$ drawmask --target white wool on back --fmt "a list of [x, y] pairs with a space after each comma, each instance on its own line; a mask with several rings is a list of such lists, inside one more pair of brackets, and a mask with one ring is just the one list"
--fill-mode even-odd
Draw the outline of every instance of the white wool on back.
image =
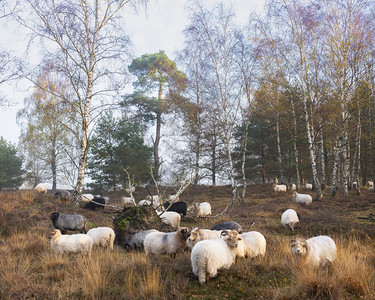
[[284, 225], [293, 225], [298, 222], [299, 222], [299, 219], [297, 214], [295, 210], [291, 209], [287, 209], [282, 215], [281, 218], [281, 224]]
[[299, 194], [295, 191], [293, 194], [293, 198], [295, 202], [304, 204], [308, 205], [312, 203], [312, 196], [308, 194]]
[[35, 190], [39, 193], [47, 193], [47, 188], [46, 184], [42, 183], [40, 183], [34, 187], [34, 191]]
[[210, 203], [206, 202], [201, 202], [203, 203], [195, 203], [195, 205], [193, 208], [196, 217], [207, 217], [211, 215], [211, 207]]
[[167, 233], [161, 232], [153, 232], [146, 235], [144, 241], [144, 248], [146, 255], [155, 254], [159, 255], [164, 254], [174, 254], [181, 250], [185, 249], [187, 245], [186, 239], [183, 239], [180, 232], [178, 231], [174, 232]]
[[249, 231], [251, 232], [246, 232], [239, 235], [242, 239], [243, 240], [238, 242], [238, 256], [241, 257], [250, 257], [252, 258], [260, 255], [264, 257], [266, 250], [266, 240], [264, 236], [259, 232], [255, 231]]
[[108, 227], [99, 227], [91, 229], [86, 233], [93, 239], [93, 241], [94, 245], [104, 247], [109, 247], [112, 251], [115, 238], [115, 233], [113, 229]]
[[273, 187], [274, 191], [277, 192], [286, 192], [287, 190], [287, 189], [286, 185], [280, 185], [274, 184]]
[[79, 252], [86, 253], [91, 253], [93, 245], [93, 239], [86, 234], [61, 235], [61, 233], [58, 229], [57, 231], [51, 239], [51, 247], [55, 253], [60, 254], [72, 252], [75, 253]]
[[159, 231], [155, 229], [151, 229], [149, 230], [141, 231], [134, 234], [131, 239], [127, 242], [128, 246], [132, 247], [139, 248], [144, 246], [144, 240], [147, 234], [154, 232], [159, 232]]
[[231, 249], [227, 244], [224, 239], [220, 239], [208, 240], [204, 240], [197, 243], [193, 248], [191, 254], [191, 261], [193, 273], [198, 277], [201, 284], [206, 281], [206, 274], [211, 277], [215, 277], [217, 275], [217, 271], [222, 268], [229, 269], [233, 263], [235, 259], [236, 255], [236, 249], [234, 248]]
[[173, 228], [177, 230], [180, 225], [181, 217], [181, 216], [179, 213], [171, 211], [166, 211], [164, 212], [157, 212], [157, 213], [160, 217], [162, 222], [173, 227]]

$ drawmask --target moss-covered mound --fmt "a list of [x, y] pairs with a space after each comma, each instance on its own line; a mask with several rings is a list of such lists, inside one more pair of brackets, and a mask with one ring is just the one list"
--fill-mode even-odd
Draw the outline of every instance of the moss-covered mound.
[[165, 227], [166, 225], [162, 223], [155, 211], [151, 206], [136, 206], [132, 207], [126, 208], [113, 220], [114, 230], [116, 234], [116, 240], [119, 245], [125, 246], [125, 242], [131, 238], [134, 234], [142, 230], [155, 229], [162, 231], [168, 231], [171, 227]]

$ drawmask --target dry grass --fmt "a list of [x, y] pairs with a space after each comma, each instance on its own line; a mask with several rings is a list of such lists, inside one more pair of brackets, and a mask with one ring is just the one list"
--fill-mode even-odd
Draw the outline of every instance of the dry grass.
[[[116, 245], [115, 251], [94, 249], [90, 258], [78, 254], [74, 255], [58, 256], [52, 253], [49, 242], [52, 227], [49, 217], [50, 213], [57, 210], [64, 213], [79, 213], [85, 215], [92, 226], [110, 226], [116, 211], [94, 212], [76, 209], [55, 201], [52, 194], [28, 196], [15, 192], [0, 193], [0, 299], [212, 299], [375, 299], [375, 240], [374, 225], [371, 221], [359, 220], [356, 216], [365, 216], [374, 211], [375, 195], [365, 191], [358, 197], [351, 194], [349, 198], [328, 199], [310, 206], [300, 206], [291, 202], [291, 194], [274, 194], [268, 185], [249, 186], [247, 203], [230, 207], [230, 214], [201, 221], [190, 216], [182, 220], [182, 225], [209, 227], [218, 222], [234, 220], [240, 223], [246, 232], [254, 221], [252, 229], [262, 232], [267, 239], [267, 251], [264, 258], [240, 259], [228, 270], [220, 270], [218, 276], [202, 286], [194, 276], [191, 269], [189, 252], [180, 253], [174, 258], [167, 256], [155, 256], [147, 260], [143, 252], [127, 251]], [[329, 234], [336, 242], [338, 251], [336, 261], [331, 265], [321, 268], [308, 268], [295, 264], [290, 251], [289, 240], [296, 237], [309, 237], [321, 234]], [[185, 200], [209, 201], [213, 208], [213, 214], [218, 215], [230, 201], [230, 187], [203, 187], [199, 189], [187, 191]], [[280, 214], [287, 208], [296, 208], [301, 221], [294, 232], [280, 225]]]

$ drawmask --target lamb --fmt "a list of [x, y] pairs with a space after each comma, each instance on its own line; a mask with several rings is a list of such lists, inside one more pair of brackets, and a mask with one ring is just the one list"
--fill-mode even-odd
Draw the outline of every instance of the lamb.
[[112, 251], [115, 238], [115, 233], [113, 229], [108, 227], [98, 227], [96, 228], [90, 229], [87, 233], [93, 240], [94, 246], [109, 247]]
[[211, 277], [215, 277], [217, 275], [217, 271], [222, 268], [229, 269], [234, 261], [236, 257], [238, 249], [238, 243], [241, 239], [236, 231], [222, 231], [222, 238], [211, 240], [204, 240], [197, 243], [192, 250], [191, 255], [191, 261], [193, 273], [198, 277], [200, 283], [203, 284]]
[[67, 203], [71, 198], [71, 194], [70, 192], [65, 190], [63, 190], [55, 192], [54, 197], [56, 199], [60, 199], [62, 202]]
[[183, 215], [184, 216], [186, 216], [187, 210], [187, 203], [183, 201], [179, 201], [171, 204], [169, 203], [171, 202], [167, 201], [163, 204], [163, 207], [168, 211], [173, 211]]
[[193, 214], [197, 217], [203, 217], [208, 218], [211, 214], [211, 207], [210, 203], [206, 202], [201, 202], [203, 203], [194, 203], [193, 210]]
[[47, 193], [47, 188], [46, 184], [42, 183], [40, 183], [34, 187], [34, 190], [39, 193]]
[[52, 250], [57, 254], [72, 253], [76, 253], [80, 252], [89, 254], [90, 256], [92, 250], [93, 244], [93, 238], [86, 234], [82, 234], [62, 235], [60, 229], [54, 229], [52, 237], [50, 243]]
[[294, 225], [299, 222], [299, 219], [297, 214], [295, 210], [291, 209], [286, 209], [288, 210], [284, 211], [281, 217], [281, 224], [285, 226], [289, 226], [294, 232]]
[[196, 228], [193, 228], [187, 242], [187, 245], [190, 250], [195, 246], [195, 244], [199, 242], [199, 241], [213, 239], [217, 239], [221, 237], [222, 230], [219, 231], [215, 230], [203, 229], [199, 229], [198, 227], [194, 227]]
[[144, 240], [146, 236], [150, 233], [155, 232], [159, 232], [159, 231], [155, 229], [151, 229], [149, 230], [141, 231], [134, 234], [132, 238], [129, 240], [125, 242], [125, 245], [129, 247], [137, 249], [139, 248], [143, 248], [144, 246]]
[[304, 185], [304, 189], [307, 190], [312, 190], [313, 186], [312, 184], [306, 183]]
[[272, 185], [274, 191], [277, 192], [286, 192], [287, 190], [287, 189], [286, 185], [279, 185], [276, 183], [274, 183], [273, 186]]
[[166, 233], [160, 232], [153, 232], [146, 235], [144, 241], [144, 249], [147, 256], [151, 254], [159, 254], [157, 255], [166, 254], [175, 255], [179, 251], [181, 251], [185, 249], [187, 245], [187, 240], [190, 234], [189, 228], [185, 227], [181, 227], [175, 232]]
[[294, 239], [289, 242], [291, 246], [291, 250], [293, 255], [297, 261], [301, 261], [307, 264], [314, 266], [324, 265], [328, 262], [333, 262], [335, 258], [336, 254], [336, 247], [335, 243], [330, 236], [320, 236], [314, 237], [307, 240], [301, 239]]
[[95, 210], [98, 208], [104, 210], [106, 203], [106, 198], [102, 197], [99, 197], [95, 196], [91, 201], [85, 204], [84, 209], [88, 209]]
[[60, 215], [59, 213], [55, 212], [50, 215], [50, 218], [53, 224], [54, 228], [59, 229], [63, 234], [68, 230], [74, 231], [78, 231], [86, 233], [86, 227], [87, 221], [85, 217], [81, 215]]
[[312, 203], [312, 199], [311, 195], [307, 194], [299, 194], [295, 191], [293, 194], [293, 201], [295, 201], [295, 202], [308, 205]]
[[179, 213], [171, 211], [166, 211], [164, 212], [157, 212], [157, 213], [160, 217], [162, 222], [173, 227], [176, 231], [180, 225], [181, 217]]
[[247, 258], [248, 257], [253, 258], [259, 256], [264, 256], [266, 251], [266, 240], [264, 236], [259, 232], [255, 231], [249, 231], [251, 232], [246, 232], [239, 235], [242, 239], [242, 240], [238, 242], [238, 251], [237, 256], [239, 257], [243, 257]]
[[236, 222], [224, 222], [215, 225], [211, 227], [211, 230], [235, 230], [239, 233], [242, 233], [242, 226]]

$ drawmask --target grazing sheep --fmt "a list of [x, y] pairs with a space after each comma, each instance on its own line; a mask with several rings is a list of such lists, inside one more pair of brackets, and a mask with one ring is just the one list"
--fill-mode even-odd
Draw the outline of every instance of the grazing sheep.
[[154, 195], [152, 196], [148, 195], [146, 198], [146, 200], [150, 201], [151, 204], [150, 205], [152, 204], [153, 208], [156, 209], [160, 206], [160, 197], [158, 195]]
[[123, 196], [124, 197], [120, 197], [122, 198], [120, 199], [122, 203], [123, 203], [125, 207], [134, 206], [136, 205], [135, 200], [135, 199], [131, 197], [127, 197]]
[[42, 183], [40, 183], [34, 187], [34, 190], [39, 193], [47, 193], [47, 188], [46, 184]]
[[90, 255], [94, 243], [92, 238], [86, 234], [82, 234], [62, 235], [60, 229], [54, 229], [52, 237], [50, 243], [52, 250], [57, 254], [71, 253], [75, 253], [79, 252], [86, 253]]
[[162, 222], [173, 227], [176, 231], [180, 226], [181, 217], [179, 213], [171, 211], [166, 211], [164, 212], [157, 212], [157, 213], [161, 219]]
[[187, 241], [187, 245], [190, 250], [194, 247], [196, 243], [203, 240], [216, 239], [220, 238], [222, 230], [221, 231], [205, 229], [199, 229], [198, 227], [194, 227], [196, 228], [193, 228], [189, 237]]
[[108, 227], [99, 227], [91, 229], [86, 233], [93, 239], [93, 241], [94, 245], [104, 247], [109, 247], [112, 251], [115, 238], [115, 233], [113, 229]]
[[191, 261], [193, 273], [197, 276], [201, 284], [205, 283], [210, 277], [214, 277], [217, 275], [217, 271], [222, 268], [229, 269], [233, 263], [236, 257], [238, 249], [238, 244], [241, 239], [236, 231], [226, 232], [228, 231], [222, 231], [222, 238], [210, 240], [199, 241], [193, 248], [191, 254]]
[[149, 206], [153, 203], [149, 200], [140, 200], [138, 204], [140, 206]]
[[60, 199], [62, 202], [67, 203], [71, 198], [71, 194], [70, 192], [65, 190], [63, 190], [55, 192], [54, 197], [56, 199]]
[[299, 222], [299, 219], [297, 214], [295, 210], [291, 209], [286, 209], [288, 210], [284, 211], [281, 217], [281, 224], [285, 226], [289, 226], [293, 231], [294, 229], [294, 225]]
[[210, 230], [235, 230], [239, 233], [242, 233], [242, 226], [236, 222], [224, 222], [222, 223], [216, 224], [210, 228], [212, 229]]
[[311, 195], [307, 194], [299, 194], [295, 191], [293, 194], [293, 201], [295, 201], [295, 202], [308, 205], [312, 203], [312, 199]]
[[168, 201], [163, 204], [164, 209], [165, 209], [168, 211], [173, 211], [183, 215], [184, 216], [186, 216], [187, 210], [187, 203], [183, 201], [180, 201], [170, 204], [170, 202]]
[[374, 187], [374, 185], [373, 181], [367, 181], [367, 186], [370, 187]]
[[210, 203], [206, 202], [201, 202], [203, 203], [194, 203], [193, 210], [193, 214], [197, 217], [203, 217], [208, 218], [211, 214], [211, 207]]
[[291, 191], [296, 191], [297, 189], [295, 184], [293, 183], [289, 183], [288, 185], [288, 189]]
[[103, 197], [99, 197], [95, 196], [91, 201], [85, 204], [84, 209], [88, 209], [95, 210], [98, 208], [104, 210], [106, 203], [106, 199]]
[[274, 183], [272, 187], [273, 187], [274, 192], [286, 192], [287, 190], [287, 189], [286, 185], [279, 185], [276, 183]]
[[171, 254], [175, 255], [179, 251], [181, 251], [185, 249], [187, 245], [187, 240], [190, 234], [189, 228], [185, 227], [181, 227], [175, 232], [166, 233], [160, 232], [153, 232], [146, 235], [144, 241], [144, 249], [147, 256], [151, 254], [157, 254], [159, 255], [164, 254]]
[[132, 238], [129, 240], [125, 242], [125, 245], [129, 247], [137, 249], [139, 248], [143, 248], [144, 246], [144, 240], [146, 236], [150, 233], [155, 232], [159, 232], [159, 231], [155, 229], [151, 229], [149, 230], [141, 231], [134, 234]]
[[371, 188], [370, 186], [368, 190], [370, 191], [374, 191], [374, 187], [372, 186]]
[[306, 183], [304, 185], [304, 189], [307, 190], [312, 190], [313, 186], [312, 184]]
[[336, 246], [334, 241], [330, 237], [326, 236], [317, 236], [307, 240], [301, 239], [294, 239], [290, 241], [291, 249], [293, 255], [297, 260], [314, 266], [325, 265], [328, 261], [333, 262], [335, 258], [336, 254]]
[[94, 196], [91, 194], [82, 194], [81, 199], [81, 201], [86, 202], [88, 202], [94, 199]]
[[246, 232], [239, 235], [242, 239], [242, 240], [238, 242], [238, 251], [237, 256], [239, 257], [243, 257], [247, 258], [248, 257], [253, 258], [259, 256], [264, 256], [266, 251], [266, 240], [264, 236], [259, 232], [255, 231], [249, 231], [251, 232]]
[[68, 230], [74, 231], [78, 231], [86, 233], [86, 227], [87, 221], [85, 217], [81, 215], [60, 215], [59, 213], [55, 212], [50, 215], [50, 218], [53, 224], [54, 228], [59, 229], [63, 234]]

